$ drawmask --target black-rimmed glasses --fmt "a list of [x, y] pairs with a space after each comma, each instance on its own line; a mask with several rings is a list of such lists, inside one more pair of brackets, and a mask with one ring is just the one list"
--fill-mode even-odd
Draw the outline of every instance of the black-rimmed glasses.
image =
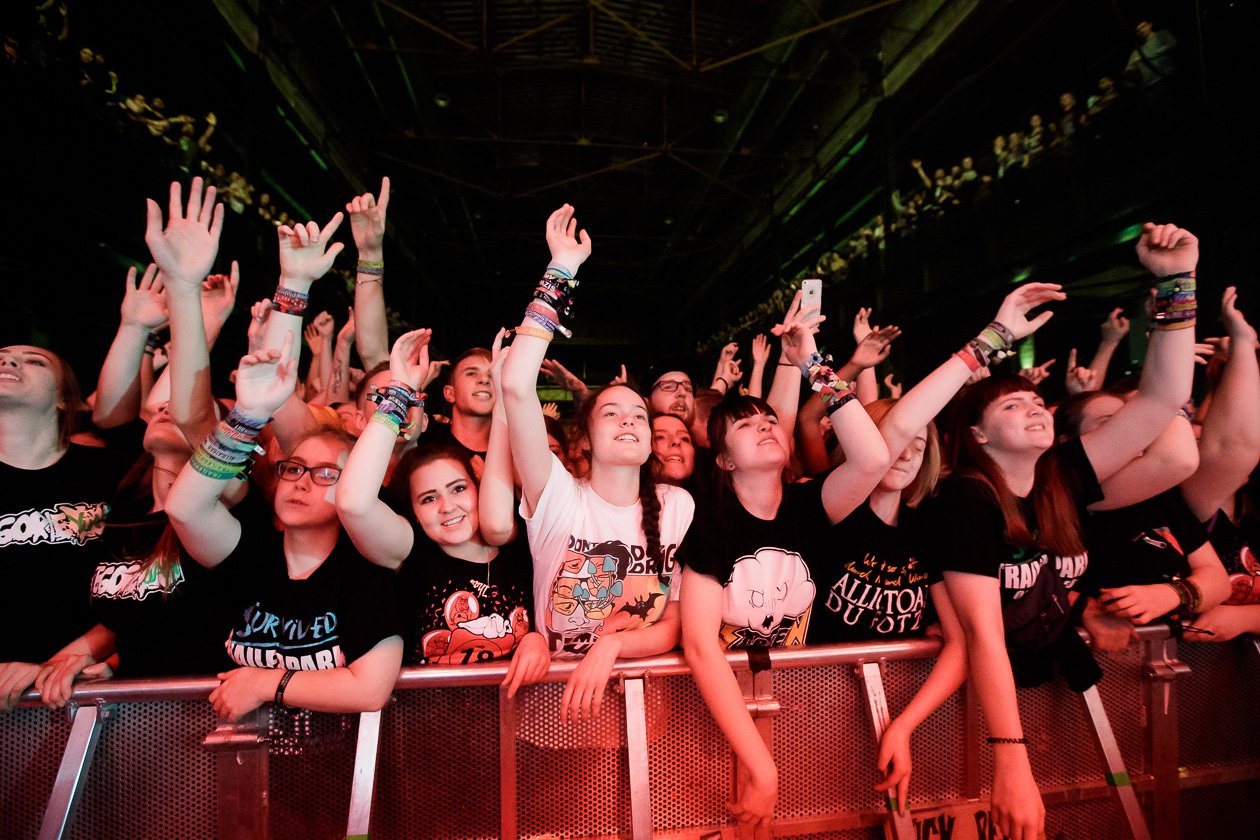
[[310, 471], [312, 483], [323, 486], [331, 486], [337, 482], [342, 471], [339, 467], [332, 465], [323, 465], [309, 466], [294, 460], [284, 460], [276, 463], [276, 473], [281, 480], [295, 482]]

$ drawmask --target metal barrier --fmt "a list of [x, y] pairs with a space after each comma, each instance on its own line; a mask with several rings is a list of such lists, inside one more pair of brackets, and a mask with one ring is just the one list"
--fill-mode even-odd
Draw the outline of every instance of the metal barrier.
[[[216, 719], [206, 699], [215, 679], [86, 682], [75, 690], [71, 712], [44, 710], [29, 693], [20, 709], [0, 718], [0, 808], [8, 837], [367, 837], [601, 837], [734, 837], [725, 809], [738, 781], [733, 758], [678, 654], [618, 663], [599, 721], [573, 725], [559, 723], [559, 697], [575, 662], [556, 662], [544, 683], [524, 689], [511, 701], [499, 687], [507, 665], [405, 669], [393, 702], [381, 712], [350, 716], [315, 715], [301, 755], [270, 755], [266, 709], [235, 725]], [[1162, 626], [1140, 629], [1138, 644], [1102, 658], [1107, 677], [1083, 699], [1060, 685], [1020, 691], [1020, 702], [1033, 768], [1047, 806], [1048, 838], [1256, 837], [1252, 818], [1236, 806], [1260, 792], [1260, 731], [1248, 725], [1260, 687], [1260, 660], [1251, 642], [1179, 645]], [[744, 655], [728, 656], [781, 771], [775, 835], [837, 838], [991, 836], [984, 804], [992, 764], [977, 706], [967, 688], [950, 700], [914, 733], [913, 817], [895, 818], [874, 787], [877, 734], [923, 683], [939, 644], [929, 640], [774, 650], [769, 670], [752, 670]]]

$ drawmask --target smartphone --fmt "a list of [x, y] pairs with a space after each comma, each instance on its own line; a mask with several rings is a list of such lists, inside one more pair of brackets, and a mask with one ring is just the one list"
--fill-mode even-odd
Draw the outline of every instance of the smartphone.
[[801, 287], [803, 294], [801, 307], [803, 311], [815, 306], [820, 313], [821, 308], [822, 281], [818, 278], [809, 278], [801, 281]]

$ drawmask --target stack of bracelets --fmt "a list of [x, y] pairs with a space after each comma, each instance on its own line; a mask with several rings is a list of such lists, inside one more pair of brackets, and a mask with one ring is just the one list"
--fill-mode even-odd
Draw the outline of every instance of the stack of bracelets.
[[383, 386], [373, 388], [374, 392], [368, 395], [368, 399], [378, 406], [370, 421], [386, 426], [396, 436], [410, 441], [413, 424], [407, 422], [407, 416], [411, 407], [419, 407], [422, 412], [425, 404], [425, 394], [418, 394], [414, 388], [399, 380], [391, 380]]
[[356, 270], [358, 274], [373, 275], [374, 279], [357, 280], [358, 283], [368, 283], [379, 282], [384, 274], [384, 262], [380, 260], [366, 260], [360, 259], [357, 264]]
[[823, 356], [814, 351], [806, 362], [802, 364], [802, 373], [809, 382], [813, 390], [819, 393], [828, 416], [832, 415], [844, 405], [856, 398], [851, 384], [840, 379], [838, 375], [828, 364], [832, 362], [831, 356]]
[[1183, 329], [1195, 326], [1197, 312], [1196, 291], [1196, 276], [1194, 270], [1161, 277], [1157, 285], [1152, 319], [1155, 329], [1167, 331]]
[[256, 444], [256, 439], [268, 421], [249, 418], [233, 408], [226, 418], [212, 431], [192, 455], [189, 463], [195, 471], [212, 479], [225, 480], [234, 477], [244, 481], [247, 477], [252, 456], [264, 454], [264, 449]]
[[1167, 583], [1179, 597], [1178, 613], [1183, 617], [1197, 615], [1200, 611], [1202, 603], [1202, 596], [1201, 591], [1197, 584], [1188, 578], [1173, 578]]
[[569, 339], [573, 333], [558, 322], [561, 317], [567, 320], [572, 318], [574, 302], [573, 293], [579, 283], [566, 268], [553, 264], [548, 266], [533, 295], [533, 299], [526, 308], [525, 317], [539, 325], [537, 329], [528, 326], [518, 328], [517, 334], [528, 335], [550, 341], [557, 330]]
[[283, 314], [287, 314], [302, 317], [306, 310], [309, 298], [308, 293], [289, 289], [283, 286], [278, 286], [274, 294], [272, 302], [272, 309]]
[[992, 361], [1000, 361], [1011, 355], [1014, 337], [1008, 328], [995, 320], [984, 328], [979, 334], [954, 355], [962, 360], [972, 372], [988, 366]]

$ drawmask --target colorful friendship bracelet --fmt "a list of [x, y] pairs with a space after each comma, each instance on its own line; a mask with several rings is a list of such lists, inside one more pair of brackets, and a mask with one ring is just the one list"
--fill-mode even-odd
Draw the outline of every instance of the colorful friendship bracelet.
[[1167, 331], [1189, 328], [1195, 325], [1197, 317], [1196, 275], [1192, 270], [1162, 277], [1157, 284], [1152, 321], [1155, 329]]
[[856, 398], [852, 385], [839, 378], [838, 374], [828, 365], [832, 360], [831, 355], [825, 356], [815, 352], [802, 365], [802, 372], [813, 390], [818, 393], [824, 404], [826, 413], [830, 416], [846, 404]]
[[1011, 355], [1015, 337], [1007, 327], [996, 320], [988, 324], [979, 334], [954, 355], [965, 363], [971, 372], [975, 372], [982, 367], [987, 367], [994, 361], [1001, 361]]

